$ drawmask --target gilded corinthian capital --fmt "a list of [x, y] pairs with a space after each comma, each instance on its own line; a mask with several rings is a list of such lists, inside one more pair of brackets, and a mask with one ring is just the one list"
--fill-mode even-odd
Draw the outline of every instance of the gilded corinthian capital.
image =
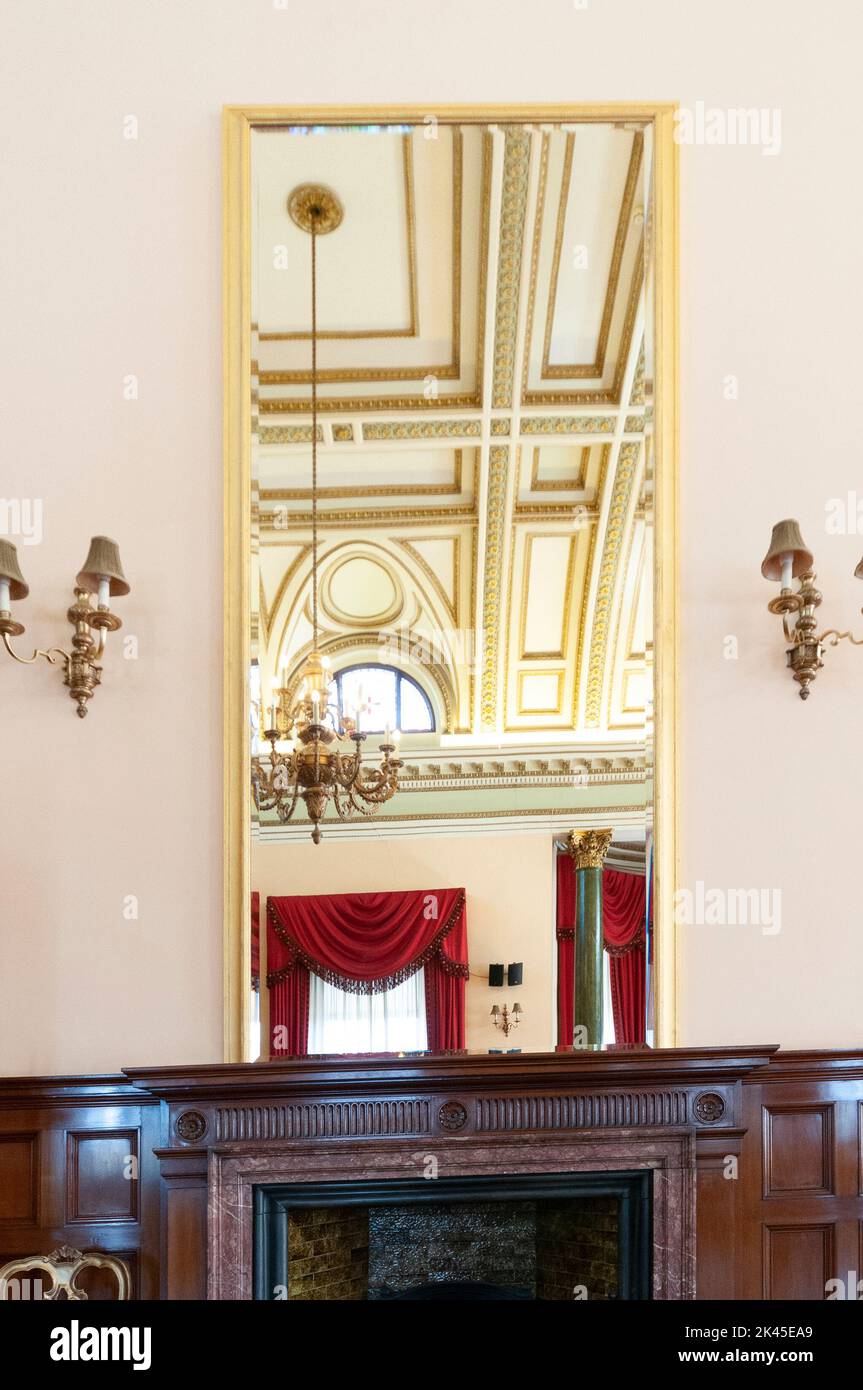
[[602, 868], [613, 834], [611, 829], [570, 830], [567, 840], [567, 851], [572, 858], [575, 869]]

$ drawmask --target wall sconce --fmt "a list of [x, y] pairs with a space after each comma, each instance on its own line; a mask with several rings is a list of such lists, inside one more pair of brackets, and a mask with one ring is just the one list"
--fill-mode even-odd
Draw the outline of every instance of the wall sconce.
[[511, 1012], [505, 1004], [502, 1009], [497, 1004], [493, 1005], [491, 1011], [491, 1017], [494, 1026], [502, 1031], [505, 1037], [519, 1024], [523, 1016], [520, 1004], [514, 1003]]
[[[800, 688], [800, 698], [808, 699], [811, 684], [824, 664], [824, 644], [828, 639], [833, 647], [846, 638], [855, 645], [863, 646], [863, 639], [857, 639], [849, 632], [829, 629], [816, 636], [817, 623], [815, 611], [822, 601], [822, 595], [815, 587], [814, 557], [803, 540], [797, 520], [785, 519], [774, 526], [769, 548], [761, 567], [765, 579], [780, 582], [780, 594], [768, 604], [769, 611], [782, 617], [785, 638], [791, 644], [786, 653], [787, 664]], [[863, 580], [863, 558], [853, 574]], [[791, 587], [792, 579], [801, 580], [796, 593]], [[788, 619], [790, 614], [796, 614], [793, 627]]]
[[[0, 539], [0, 636], [9, 655], [20, 664], [34, 664], [40, 657], [64, 669], [64, 682], [77, 706], [77, 714], [83, 718], [87, 713], [87, 703], [101, 680], [102, 667], [97, 663], [104, 651], [108, 633], [121, 628], [121, 621], [110, 611], [109, 597], [129, 594], [130, 587], [123, 573], [117, 544], [109, 538], [98, 536], [92, 538], [87, 559], [75, 582], [75, 603], [66, 612], [73, 629], [71, 653], [60, 648], [36, 649], [30, 657], [18, 656], [13, 649], [9, 639], [24, 634], [25, 627], [11, 618], [10, 602], [25, 598], [30, 591], [20, 569], [15, 545], [6, 539]], [[91, 608], [90, 594], [97, 594], [97, 608]]]

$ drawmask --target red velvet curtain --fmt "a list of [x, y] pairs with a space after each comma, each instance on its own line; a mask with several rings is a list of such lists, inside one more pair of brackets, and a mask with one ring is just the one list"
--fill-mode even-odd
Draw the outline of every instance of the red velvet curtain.
[[[618, 1044], [643, 1044], [645, 1037], [645, 952], [646, 878], [606, 868], [602, 871], [604, 944], [610, 958], [610, 973], [615, 1039]], [[576, 913], [576, 883], [571, 859], [564, 851], [557, 855], [557, 895], [556, 928], [558, 956], [558, 1046], [571, 1047], [573, 1035], [574, 985], [574, 944]]]
[[[268, 898], [267, 905], [268, 982], [273, 1050], [302, 1056], [308, 1049], [308, 971], [351, 993], [377, 993], [391, 989], [425, 967], [429, 1047], [439, 1050], [464, 1048], [464, 987], [468, 974], [464, 889], [442, 889], [417, 892], [349, 894]], [[287, 1040], [286, 1049], [275, 1046], [280, 1039]], [[281, 988], [290, 981], [292, 989]]]
[[610, 978], [616, 1042], [637, 1044], [645, 1041], [645, 938], [646, 916], [646, 876], [629, 874], [606, 868], [603, 872], [603, 926], [606, 949], [610, 958]]
[[309, 972], [303, 965], [298, 965], [272, 984], [268, 973], [270, 1009], [270, 1056], [306, 1056], [308, 1051], [310, 984]]
[[461, 906], [449, 931], [441, 937], [439, 949], [427, 959], [424, 965], [428, 1048], [432, 1051], [462, 1051], [465, 1047], [465, 985], [468, 975], [467, 925], [464, 890], [458, 890]]

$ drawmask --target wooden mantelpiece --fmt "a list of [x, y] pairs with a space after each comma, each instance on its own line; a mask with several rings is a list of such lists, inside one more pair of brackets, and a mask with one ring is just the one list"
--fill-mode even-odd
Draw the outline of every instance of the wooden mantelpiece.
[[[200, 1298], [206, 1296], [208, 1171], [217, 1164], [247, 1182], [256, 1165], [272, 1174], [295, 1155], [294, 1170], [353, 1156], [373, 1168], [381, 1155], [441, 1149], [460, 1159], [473, 1148], [536, 1156], [544, 1144], [577, 1160], [592, 1143], [609, 1154], [623, 1140], [694, 1149], [697, 1181], [697, 1297], [702, 1298], [823, 1298], [825, 1281], [863, 1267], [863, 1052], [782, 1052], [764, 1047], [380, 1059], [312, 1059], [256, 1065], [149, 1068], [104, 1076], [0, 1079], [0, 1263], [17, 1255], [50, 1251], [62, 1243], [119, 1253], [131, 1263], [136, 1297]], [[121, 1165], [128, 1153], [139, 1156], [138, 1181], [126, 1182]]]
[[[622, 1050], [599, 1053], [577, 1052], [542, 1054], [464, 1055], [393, 1058], [312, 1058], [259, 1064], [127, 1070], [134, 1085], [168, 1104], [170, 1151], [235, 1141], [393, 1136], [459, 1132], [463, 1138], [475, 1133], [669, 1125], [711, 1130], [740, 1124], [739, 1082], [749, 1072], [766, 1066], [777, 1049], [771, 1046], [729, 1049]], [[461, 1106], [465, 1115], [456, 1125], [447, 1106]]]
[[129, 1070], [131, 1081], [167, 1106], [167, 1142], [159, 1152], [164, 1186], [166, 1297], [203, 1297], [202, 1266], [189, 1267], [190, 1234], [198, 1252], [209, 1231], [209, 1297], [248, 1298], [251, 1285], [251, 1192], [254, 1182], [414, 1176], [418, 1152], [436, 1154], [446, 1171], [476, 1174], [621, 1169], [649, 1166], [655, 1170], [655, 1295], [664, 1299], [694, 1296], [696, 1146], [700, 1133], [709, 1136], [708, 1147], [736, 1152], [740, 1135], [742, 1078], [768, 1065], [775, 1047], [733, 1049], [625, 1050], [568, 1053], [309, 1059], [240, 1066]]
[[414, 1078], [425, 1087], [482, 1086], [488, 1082], [542, 1085], [548, 1077], [565, 1078], [568, 1082], [608, 1084], [663, 1081], [736, 1080], [753, 1069], [767, 1065], [778, 1051], [776, 1044], [727, 1048], [656, 1049], [624, 1047], [595, 1052], [574, 1049], [547, 1053], [478, 1053], [372, 1057], [362, 1056], [309, 1057], [251, 1064], [223, 1064], [162, 1068], [126, 1068], [123, 1073], [137, 1086], [164, 1098], [225, 1095], [239, 1091], [251, 1095], [300, 1088], [306, 1091], [319, 1087], [368, 1089], [370, 1085], [401, 1089]]

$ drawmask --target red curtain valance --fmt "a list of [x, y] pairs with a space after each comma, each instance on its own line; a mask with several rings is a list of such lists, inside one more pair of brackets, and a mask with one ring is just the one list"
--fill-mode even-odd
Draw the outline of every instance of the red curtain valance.
[[271, 989], [301, 966], [346, 992], [369, 994], [391, 990], [433, 960], [443, 975], [464, 980], [468, 975], [464, 889], [441, 889], [424, 891], [273, 897], [267, 899], [268, 935], [268, 984]]

